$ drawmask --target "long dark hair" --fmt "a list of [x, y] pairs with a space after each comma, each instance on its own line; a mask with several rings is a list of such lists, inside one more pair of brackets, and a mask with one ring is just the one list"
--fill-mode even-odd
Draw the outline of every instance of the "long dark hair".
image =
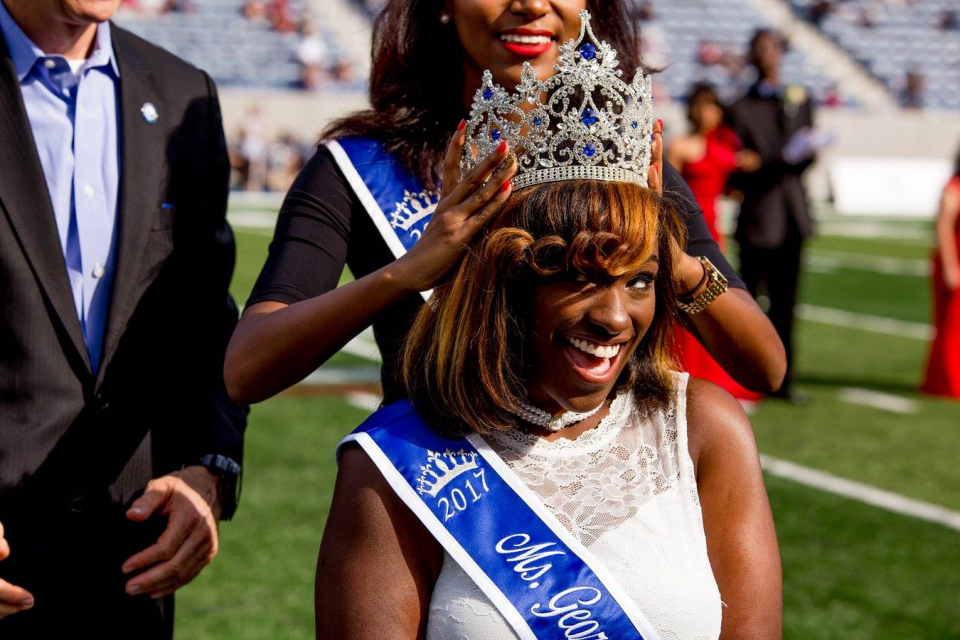
[[[403, 165], [428, 188], [436, 188], [439, 180], [438, 171], [447, 143], [458, 123], [466, 114], [462, 103], [463, 85], [462, 47], [453, 24], [440, 24], [438, 17], [443, 7], [443, 0], [389, 0], [375, 20], [372, 41], [372, 66], [369, 81], [369, 96], [371, 107], [333, 122], [322, 134], [325, 139], [353, 136], [373, 137], [384, 141], [388, 150], [399, 158]], [[629, 0], [587, 0], [595, 32], [618, 50], [618, 59], [625, 78], [631, 78], [641, 63], [639, 23], [631, 13]]]
[[698, 82], [691, 90], [687, 99], [687, 118], [690, 123], [694, 125], [693, 110], [693, 106], [698, 100], [705, 99], [721, 109], [724, 115], [724, 122], [728, 114], [726, 109], [717, 92], [716, 88], [710, 82]]

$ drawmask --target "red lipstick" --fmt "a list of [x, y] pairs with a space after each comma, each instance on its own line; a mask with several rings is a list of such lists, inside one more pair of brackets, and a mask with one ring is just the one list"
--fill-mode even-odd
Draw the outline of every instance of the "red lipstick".
[[553, 46], [555, 38], [553, 33], [547, 30], [523, 28], [515, 28], [502, 31], [498, 36], [498, 41], [509, 52], [521, 58], [535, 58], [547, 52]]

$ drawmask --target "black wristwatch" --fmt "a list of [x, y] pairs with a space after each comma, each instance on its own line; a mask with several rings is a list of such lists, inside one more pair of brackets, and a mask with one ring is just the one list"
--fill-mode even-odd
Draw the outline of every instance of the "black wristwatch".
[[228, 520], [232, 518], [237, 508], [240, 492], [241, 466], [230, 457], [220, 454], [209, 454], [204, 456], [199, 460], [198, 464], [205, 467], [212, 473], [219, 478], [220, 486], [221, 520]]

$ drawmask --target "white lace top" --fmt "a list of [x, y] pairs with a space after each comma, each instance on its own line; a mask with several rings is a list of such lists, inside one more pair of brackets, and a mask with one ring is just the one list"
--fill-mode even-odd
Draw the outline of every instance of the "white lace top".
[[[551, 442], [517, 431], [496, 434], [487, 441], [528, 487], [534, 491], [552, 513], [613, 574], [664, 640], [695, 640], [719, 638], [721, 619], [721, 599], [709, 561], [692, 460], [688, 452], [686, 420], [686, 375], [678, 375], [677, 401], [669, 413], [646, 417], [637, 408], [630, 392], [617, 397], [600, 425], [574, 440], [561, 439]], [[516, 638], [515, 633], [492, 603], [447, 553], [430, 601], [427, 640], [477, 639], [492, 640]]]

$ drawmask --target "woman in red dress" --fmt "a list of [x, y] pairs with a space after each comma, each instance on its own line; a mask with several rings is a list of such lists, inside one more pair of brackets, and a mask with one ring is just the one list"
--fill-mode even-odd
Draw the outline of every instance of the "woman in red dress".
[[960, 257], [958, 249], [960, 245], [960, 153], [957, 162], [954, 174], [944, 189], [936, 227], [937, 239], [937, 250], [933, 258], [934, 304], [936, 335], [931, 347], [923, 391], [930, 394], [946, 396], [960, 399]]
[[[724, 111], [718, 95], [711, 85], [699, 84], [694, 87], [688, 102], [688, 117], [692, 125], [691, 133], [672, 142], [667, 149], [667, 158], [683, 175], [698, 202], [711, 233], [720, 246], [724, 247], [724, 240], [717, 227], [718, 220], [717, 205], [719, 196], [723, 193], [728, 177], [735, 171], [752, 171], [759, 167], [760, 159], [755, 152], [742, 149], [735, 133], [723, 124]], [[683, 369], [695, 377], [707, 379], [719, 385], [743, 402], [754, 402], [760, 399], [760, 394], [747, 390], [731, 378], [690, 332], [682, 330], [678, 332], [677, 346], [678, 358]]]

